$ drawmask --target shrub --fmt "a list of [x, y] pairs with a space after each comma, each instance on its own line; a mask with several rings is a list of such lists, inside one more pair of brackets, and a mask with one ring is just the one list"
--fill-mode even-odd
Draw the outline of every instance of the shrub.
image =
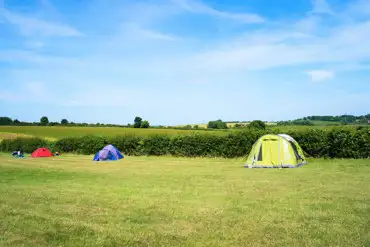
[[142, 138], [137, 136], [119, 136], [109, 139], [111, 144], [115, 146], [125, 154], [128, 155], [143, 155], [142, 150]]
[[266, 126], [264, 122], [260, 120], [255, 120], [253, 121], [247, 126], [251, 129], [256, 129], [265, 130], [266, 128]]
[[217, 120], [215, 121], [209, 121], [208, 126], [207, 124], [207, 128], [212, 129], [226, 129], [228, 128], [227, 123], [222, 121], [223, 120]]
[[[10, 140], [3, 140], [0, 144], [0, 151], [5, 152], [9, 152], [21, 148], [26, 152], [32, 152], [40, 147], [45, 146], [54, 151], [65, 153], [71, 152], [85, 154], [94, 154], [106, 145], [111, 144], [117, 147], [125, 155], [168, 155], [188, 157], [224, 157], [229, 158], [240, 157], [244, 157], [249, 153], [252, 146], [258, 138], [267, 133], [276, 134], [280, 133], [278, 129], [270, 130], [266, 130], [250, 129], [248, 128], [242, 131], [232, 132], [228, 136], [206, 135], [202, 135], [198, 133], [191, 133], [187, 135], [170, 136], [164, 135], [157, 135], [144, 137], [134, 136], [101, 137], [95, 136], [89, 136], [69, 138], [64, 138], [54, 142], [49, 142], [45, 140], [37, 138], [21, 138]], [[308, 157], [357, 158], [370, 158], [370, 128], [351, 129], [318, 130], [314, 129], [303, 131], [288, 131], [287, 133], [297, 140], [305, 153]]]
[[149, 128], [150, 126], [149, 122], [146, 120], [142, 121], [142, 122], [140, 127], [143, 128]]
[[167, 135], [153, 135], [155, 136], [150, 136], [146, 138], [145, 137], [141, 143], [140, 141], [141, 147], [141, 153], [147, 155], [153, 155], [157, 156], [161, 155], [165, 155], [169, 153], [169, 149], [170, 139]]
[[31, 153], [37, 149], [41, 147], [45, 147], [49, 148], [52, 147], [51, 143], [43, 139], [37, 138], [19, 138], [15, 139], [9, 139], [3, 140], [0, 144], [0, 148], [1, 152], [9, 152], [21, 149], [26, 153]]

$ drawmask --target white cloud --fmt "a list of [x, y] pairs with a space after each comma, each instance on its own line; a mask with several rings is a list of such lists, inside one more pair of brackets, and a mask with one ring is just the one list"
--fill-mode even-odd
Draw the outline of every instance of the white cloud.
[[[339, 72], [339, 68], [348, 70], [366, 68], [362, 62], [370, 59], [370, 46], [364, 41], [370, 39], [370, 21], [342, 23], [336, 26], [326, 25], [323, 17], [309, 16], [295, 23], [281, 23], [275, 26], [265, 25], [263, 29], [253, 29], [217, 40], [197, 40], [174, 36], [155, 30], [172, 30], [168, 28], [147, 28], [148, 24], [132, 22], [127, 22], [113, 35], [99, 37], [96, 41], [92, 39], [83, 41], [82, 45], [89, 46], [89, 52], [82, 56], [75, 57], [73, 53], [45, 55], [40, 52], [26, 52], [21, 50], [5, 51], [0, 51], [0, 60], [8, 62], [15, 61], [24, 61], [30, 64], [34, 64], [34, 75], [18, 77], [16, 81], [51, 81], [63, 86], [65, 82], [78, 85], [86, 84], [90, 87], [104, 83], [114, 86], [116, 93], [112, 94], [99, 91], [73, 95], [63, 98], [64, 104], [71, 106], [94, 106], [103, 105], [128, 107], [137, 98], [145, 98], [153, 100], [150, 90], [143, 85], [140, 92], [122, 89], [126, 83], [138, 84], [142, 83], [188, 85], [192, 83], [215, 85], [227, 80], [232, 75], [240, 79], [230, 79], [230, 82], [251, 81], [246, 79], [251, 70], [264, 70], [274, 68], [288, 68], [292, 66], [300, 66], [300, 71], [305, 66], [318, 66], [319, 70], [306, 71], [312, 80], [317, 82], [333, 79], [335, 75], [334, 71]], [[207, 6], [194, 4], [177, 0], [191, 11], [219, 16], [219, 11], [211, 9]], [[79, 44], [69, 43], [71, 47], [77, 50]], [[53, 44], [46, 41], [44, 46], [52, 48]], [[224, 18], [231, 18], [221, 11]], [[37, 88], [36, 84], [27, 88]], [[54, 46], [58, 53], [60, 47]], [[326, 33], [320, 33], [325, 27]], [[140, 11], [136, 16], [141, 16]]]
[[328, 14], [333, 15], [334, 13], [330, 6], [326, 1], [327, 0], [313, 0], [313, 8], [312, 13], [321, 14]]
[[18, 27], [22, 35], [27, 36], [35, 35], [36, 36], [65, 36], [69, 37], [80, 36], [84, 36], [79, 31], [67, 25], [60, 23], [50, 22], [31, 17], [27, 17], [27, 16], [14, 13], [4, 8], [0, 9], [0, 15], [8, 22]]
[[58, 100], [56, 96], [50, 88], [50, 87], [43, 83], [39, 82], [34, 82], [24, 81], [16, 86], [16, 90], [12, 90], [6, 89], [0, 92], [0, 100], [3, 100], [13, 102], [37, 102], [54, 103]]
[[265, 22], [264, 18], [256, 14], [242, 13], [236, 13], [221, 11], [215, 9], [199, 1], [193, 0], [172, 0], [172, 3], [173, 2], [184, 9], [191, 12], [197, 13], [201, 13], [213, 16], [222, 18], [235, 20], [246, 23], [260, 23]]
[[349, 12], [358, 16], [359, 15], [363, 15], [367, 16], [370, 15], [370, 1], [368, 0], [357, 0], [350, 3]]
[[312, 81], [315, 82], [320, 82], [330, 80], [334, 78], [335, 74], [333, 71], [325, 70], [313, 70], [305, 72], [310, 76]]
[[126, 37], [124, 38], [129, 39], [137, 39], [150, 40], [154, 40], [171, 41], [179, 39], [180, 38], [170, 35], [160, 32], [154, 30], [148, 29], [142, 27], [137, 23], [124, 23], [121, 35]]
[[314, 15], [310, 15], [294, 23], [293, 28], [300, 31], [300, 32], [309, 33], [313, 33], [319, 29], [320, 27], [320, 22], [323, 20], [318, 16]]
[[24, 99], [23, 98], [20, 94], [17, 94], [13, 92], [9, 91], [2, 90], [1, 92], [0, 90], [0, 100], [8, 101], [13, 102], [20, 100]]

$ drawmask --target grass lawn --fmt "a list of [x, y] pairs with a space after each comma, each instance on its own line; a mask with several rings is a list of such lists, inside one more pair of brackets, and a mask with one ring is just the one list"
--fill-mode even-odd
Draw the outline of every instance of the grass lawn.
[[0, 246], [197, 246], [370, 246], [370, 160], [309, 160], [309, 164], [297, 169], [245, 169], [242, 160], [158, 157], [128, 157], [117, 162], [97, 163], [91, 161], [92, 156], [68, 156], [34, 159], [12, 159], [9, 154], [0, 154]]

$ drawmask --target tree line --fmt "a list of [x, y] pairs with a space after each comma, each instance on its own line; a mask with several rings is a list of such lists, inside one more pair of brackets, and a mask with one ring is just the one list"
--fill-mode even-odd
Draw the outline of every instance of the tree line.
[[310, 126], [315, 125], [313, 121], [317, 121], [328, 122], [334, 124], [340, 124], [344, 125], [349, 124], [367, 124], [370, 119], [370, 114], [365, 115], [356, 116], [352, 115], [330, 116], [309, 116], [302, 118], [290, 121], [283, 121], [277, 122], [277, 125], [303, 125]]
[[[20, 121], [17, 119], [13, 119], [6, 117], [0, 117], [0, 125], [36, 126], [70, 126], [93, 127], [115, 127], [138, 128], [169, 128], [165, 126], [151, 126], [148, 120], [143, 120], [142, 117], [136, 116], [134, 119], [133, 123], [129, 123], [125, 125], [117, 124], [91, 123], [77, 123], [63, 119], [59, 122], [55, 122], [49, 121], [48, 117], [46, 116], [41, 117], [39, 122], [30, 122]], [[336, 124], [367, 124], [370, 119], [370, 114], [357, 116], [352, 115], [330, 116], [309, 116], [294, 120], [276, 122], [278, 126], [293, 125], [302, 125], [311, 126], [315, 125], [314, 121], [321, 121]], [[255, 120], [247, 124], [245, 124], [239, 121], [223, 121], [219, 119], [217, 120], [208, 121], [207, 128], [208, 130], [217, 129], [242, 128], [249, 128], [266, 129], [266, 123], [260, 120]], [[195, 125], [193, 126], [189, 124], [188, 125], [179, 127], [169, 127], [176, 129], [205, 129]], [[228, 123], [235, 123], [231, 126], [228, 126]]]
[[76, 123], [71, 121], [71, 122], [64, 118], [60, 122], [56, 122], [50, 121], [49, 120], [47, 116], [42, 116], [39, 121], [40, 122], [33, 122], [19, 121], [18, 119], [14, 119], [14, 120], [9, 117], [0, 117], [0, 125], [7, 126], [13, 125], [16, 126], [70, 126], [93, 127], [124, 127], [131, 128], [129, 127], [136, 128], [149, 128], [150, 124], [148, 120], [144, 120], [140, 117], [135, 117], [133, 124], [129, 123], [126, 125], [113, 124], [95, 123]]

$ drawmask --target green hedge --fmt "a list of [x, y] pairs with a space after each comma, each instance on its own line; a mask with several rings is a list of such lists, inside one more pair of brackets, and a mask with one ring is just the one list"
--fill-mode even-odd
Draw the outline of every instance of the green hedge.
[[26, 153], [30, 153], [34, 151], [38, 148], [40, 147], [44, 147], [53, 148], [53, 143], [51, 143], [43, 139], [37, 138], [18, 138], [16, 139], [6, 139], [1, 141], [0, 146], [0, 150], [3, 152], [9, 152], [21, 149]]
[[[254, 142], [261, 136], [268, 133], [279, 133], [279, 129], [265, 131], [263, 130], [249, 130], [241, 132], [232, 132], [226, 136], [206, 135], [194, 134], [174, 136], [158, 135], [144, 137], [134, 136], [101, 137], [93, 136], [87, 136], [75, 138], [64, 138], [54, 142], [48, 142], [44, 140], [36, 138], [21, 138], [1, 141], [0, 148], [1, 152], [10, 152], [19, 148], [23, 148], [25, 152], [31, 152], [41, 146], [45, 146], [62, 153], [66, 153], [70, 152], [84, 154], [94, 154], [103, 147], [108, 144], [113, 144], [125, 155], [130, 155], [134, 156], [143, 155], [167, 155], [187, 157], [225, 157], [229, 158], [246, 156], [249, 152]], [[357, 129], [343, 129], [321, 130], [313, 129], [305, 131], [290, 131], [286, 132], [298, 141], [305, 153], [309, 157], [325, 157], [348, 158], [370, 158], [370, 128], [366, 127]]]

